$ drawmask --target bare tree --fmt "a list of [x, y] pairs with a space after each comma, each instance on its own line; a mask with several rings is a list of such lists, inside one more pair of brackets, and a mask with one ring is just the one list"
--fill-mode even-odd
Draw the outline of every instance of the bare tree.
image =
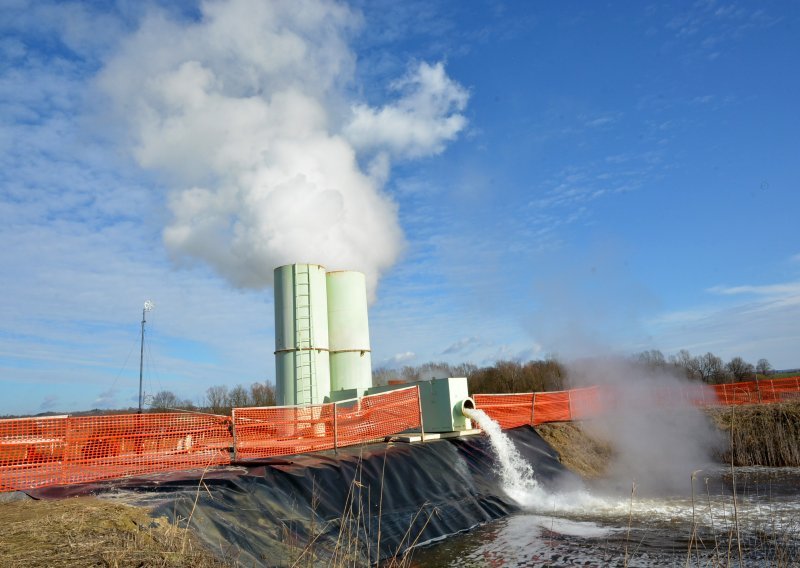
[[178, 408], [180, 405], [179, 401], [176, 395], [170, 391], [162, 390], [153, 396], [151, 404], [151, 409], [160, 410]]
[[769, 374], [773, 370], [772, 366], [766, 358], [762, 358], [757, 361], [756, 367], [756, 372], [760, 374], [765, 375]]
[[217, 414], [225, 414], [230, 410], [231, 406], [229, 400], [228, 387], [224, 385], [218, 385], [207, 388], [206, 395], [207, 404], [212, 413]]
[[373, 385], [378, 386], [386, 385], [391, 380], [399, 379], [401, 374], [399, 371], [385, 367], [381, 367], [374, 369], [372, 374], [373, 380]]
[[401, 378], [409, 382], [417, 381], [421, 380], [421, 374], [419, 368], [411, 366], [404, 366], [401, 371]]
[[737, 356], [731, 359], [726, 365], [726, 369], [732, 377], [734, 381], [741, 381], [752, 377], [754, 370], [754, 366], [746, 361], [742, 358]]
[[274, 386], [269, 383], [266, 382], [262, 383], [253, 383], [250, 388], [250, 400], [253, 406], [263, 407], [264, 406], [274, 406], [276, 403], [276, 396]]
[[659, 350], [652, 349], [654, 350], [649, 350], [638, 353], [635, 357], [639, 363], [650, 369], [663, 369], [667, 367], [667, 362], [662, 352]]
[[248, 390], [240, 384], [231, 389], [228, 396], [229, 405], [234, 408], [241, 407], [251, 406], [251, 401]]
[[726, 376], [724, 366], [722, 359], [710, 352], [697, 358], [697, 366], [702, 380], [707, 383], [712, 384], [725, 382]]
[[699, 360], [691, 355], [688, 350], [682, 349], [677, 354], [670, 357], [670, 363], [681, 372], [689, 379], [694, 380], [701, 380]]

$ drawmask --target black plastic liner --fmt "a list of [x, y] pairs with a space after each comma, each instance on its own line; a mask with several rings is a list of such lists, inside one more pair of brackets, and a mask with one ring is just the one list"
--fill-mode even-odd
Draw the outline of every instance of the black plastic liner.
[[[290, 566], [306, 550], [306, 558], [327, 559], [345, 554], [372, 561], [401, 554], [410, 546], [465, 530], [519, 510], [515, 503], [503, 492], [495, 468], [495, 459], [487, 437], [479, 435], [417, 444], [395, 443], [377, 444], [246, 464], [241, 467], [210, 470], [202, 475], [170, 475], [93, 485], [92, 492], [112, 489], [136, 490], [144, 501], [157, 502], [156, 515], [165, 515], [182, 527], [188, 523], [213, 551], [246, 566]], [[506, 431], [522, 455], [533, 464], [539, 482], [546, 485], [570, 475], [558, 461], [556, 452], [528, 426]], [[38, 496], [46, 497], [54, 492], [42, 490]]]

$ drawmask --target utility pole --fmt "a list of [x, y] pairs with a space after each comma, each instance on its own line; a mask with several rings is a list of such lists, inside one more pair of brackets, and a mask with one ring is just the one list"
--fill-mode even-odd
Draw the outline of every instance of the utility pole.
[[147, 300], [144, 302], [141, 326], [140, 362], [139, 383], [138, 414], [142, 414], [143, 398], [143, 360], [144, 340], [146, 317], [144, 316], [156, 306], [151, 300]]

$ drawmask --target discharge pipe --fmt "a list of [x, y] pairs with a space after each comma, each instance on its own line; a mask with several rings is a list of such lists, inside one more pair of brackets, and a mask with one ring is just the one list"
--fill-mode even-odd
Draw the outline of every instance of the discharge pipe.
[[470, 415], [464, 410], [473, 410], [476, 408], [474, 400], [470, 397], [468, 397], [458, 402], [457, 401], [455, 408], [457, 416], [464, 416], [470, 419]]

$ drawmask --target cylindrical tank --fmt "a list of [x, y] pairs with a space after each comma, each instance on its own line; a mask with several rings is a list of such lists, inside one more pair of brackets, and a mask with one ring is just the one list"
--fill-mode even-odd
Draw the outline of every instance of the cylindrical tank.
[[298, 405], [321, 404], [330, 393], [330, 372], [326, 272], [324, 267], [312, 264], [292, 264], [276, 268], [274, 272], [276, 363], [276, 397], [278, 405]]
[[330, 348], [331, 392], [348, 389], [356, 389], [356, 396], [363, 396], [366, 390], [372, 386], [372, 375], [367, 304], [366, 281], [364, 274], [352, 271], [335, 271], [327, 273], [328, 321]]

